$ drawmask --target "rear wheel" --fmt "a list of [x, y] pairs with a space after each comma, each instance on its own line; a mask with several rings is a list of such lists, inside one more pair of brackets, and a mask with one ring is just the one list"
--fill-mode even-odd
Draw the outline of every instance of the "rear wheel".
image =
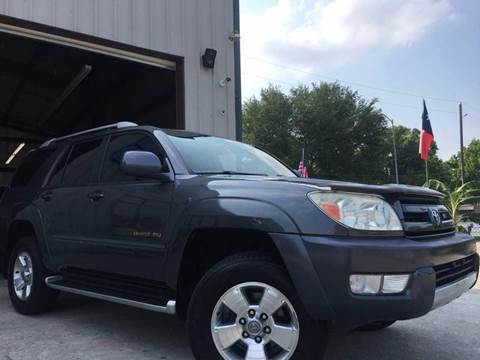
[[360, 327], [355, 330], [359, 331], [377, 331], [382, 330], [392, 325], [397, 321], [377, 321]]
[[35, 240], [30, 237], [24, 237], [18, 241], [11, 253], [9, 262], [8, 275], [8, 288], [11, 301], [16, 311], [22, 314], [29, 315], [38, 314], [51, 309], [58, 296], [58, 292], [48, 288], [45, 284], [45, 279], [48, 275], [47, 271], [41, 261], [41, 256]]
[[202, 279], [195, 289], [188, 312], [188, 325], [192, 349], [197, 359], [223, 359], [228, 360], [249, 359], [322, 359], [326, 345], [327, 335], [324, 325], [309, 317], [299, 300], [289, 279], [282, 268], [270, 259], [258, 254], [246, 254], [228, 258], [213, 267]]

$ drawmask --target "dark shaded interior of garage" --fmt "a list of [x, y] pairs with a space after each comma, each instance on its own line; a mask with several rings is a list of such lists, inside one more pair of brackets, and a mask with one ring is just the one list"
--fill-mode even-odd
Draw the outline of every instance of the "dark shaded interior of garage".
[[[176, 75], [174, 71], [67, 46], [16, 36], [0, 32], [0, 186], [5, 185], [8, 179], [26, 153], [43, 140], [90, 128], [123, 121], [131, 121], [141, 124], [154, 125], [165, 128], [175, 128], [177, 123], [176, 106]], [[23, 143], [25, 144], [11, 162], [6, 164], [9, 157]]]

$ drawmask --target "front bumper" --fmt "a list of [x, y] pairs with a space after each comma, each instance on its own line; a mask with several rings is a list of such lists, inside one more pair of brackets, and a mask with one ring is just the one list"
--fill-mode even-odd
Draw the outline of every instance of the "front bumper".
[[[315, 236], [301, 236], [307, 258], [295, 270], [288, 263], [292, 255], [284, 259], [299, 294], [310, 314], [320, 320], [332, 320], [340, 327], [354, 327], [377, 321], [400, 320], [415, 318], [424, 315], [433, 309], [445, 305], [473, 287], [477, 279], [479, 262], [474, 238], [463, 234], [456, 234], [437, 238], [417, 240], [406, 238], [385, 239], [359, 238], [339, 238]], [[350, 292], [349, 280], [350, 274], [408, 274], [412, 274], [407, 288], [402, 294], [388, 295], [355, 295]], [[474, 270], [463, 277], [443, 286], [437, 286], [437, 278], [435, 267], [474, 255]], [[306, 273], [310, 264], [315, 276]], [[295, 248], [299, 248], [298, 239]], [[309, 279], [309, 286], [304, 279]]]
[[467, 275], [461, 279], [444, 286], [437, 288], [435, 292], [434, 302], [431, 310], [436, 309], [449, 303], [462, 295], [474, 286], [477, 280], [478, 274], [478, 268], [476, 272], [472, 272]]

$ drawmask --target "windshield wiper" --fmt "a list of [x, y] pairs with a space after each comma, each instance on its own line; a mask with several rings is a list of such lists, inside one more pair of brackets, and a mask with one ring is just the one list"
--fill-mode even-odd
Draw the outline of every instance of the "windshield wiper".
[[210, 172], [197, 172], [197, 174], [202, 175], [242, 175], [261, 176], [268, 176], [267, 174], [255, 173], [242, 172], [232, 171], [212, 171]]

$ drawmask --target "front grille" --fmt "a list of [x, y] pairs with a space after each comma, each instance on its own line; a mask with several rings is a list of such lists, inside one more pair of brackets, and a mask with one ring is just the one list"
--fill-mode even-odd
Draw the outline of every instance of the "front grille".
[[[406, 236], [417, 237], [444, 234], [454, 231], [453, 221], [446, 207], [438, 203], [426, 202], [416, 203], [411, 200], [407, 201], [404, 200], [400, 202], [402, 212], [401, 214]], [[431, 214], [436, 212], [438, 221], [437, 222]]]
[[475, 271], [475, 258], [473, 254], [472, 256], [448, 263], [440, 265], [434, 267], [436, 274], [436, 284], [437, 288], [454, 282], [462, 278]]

